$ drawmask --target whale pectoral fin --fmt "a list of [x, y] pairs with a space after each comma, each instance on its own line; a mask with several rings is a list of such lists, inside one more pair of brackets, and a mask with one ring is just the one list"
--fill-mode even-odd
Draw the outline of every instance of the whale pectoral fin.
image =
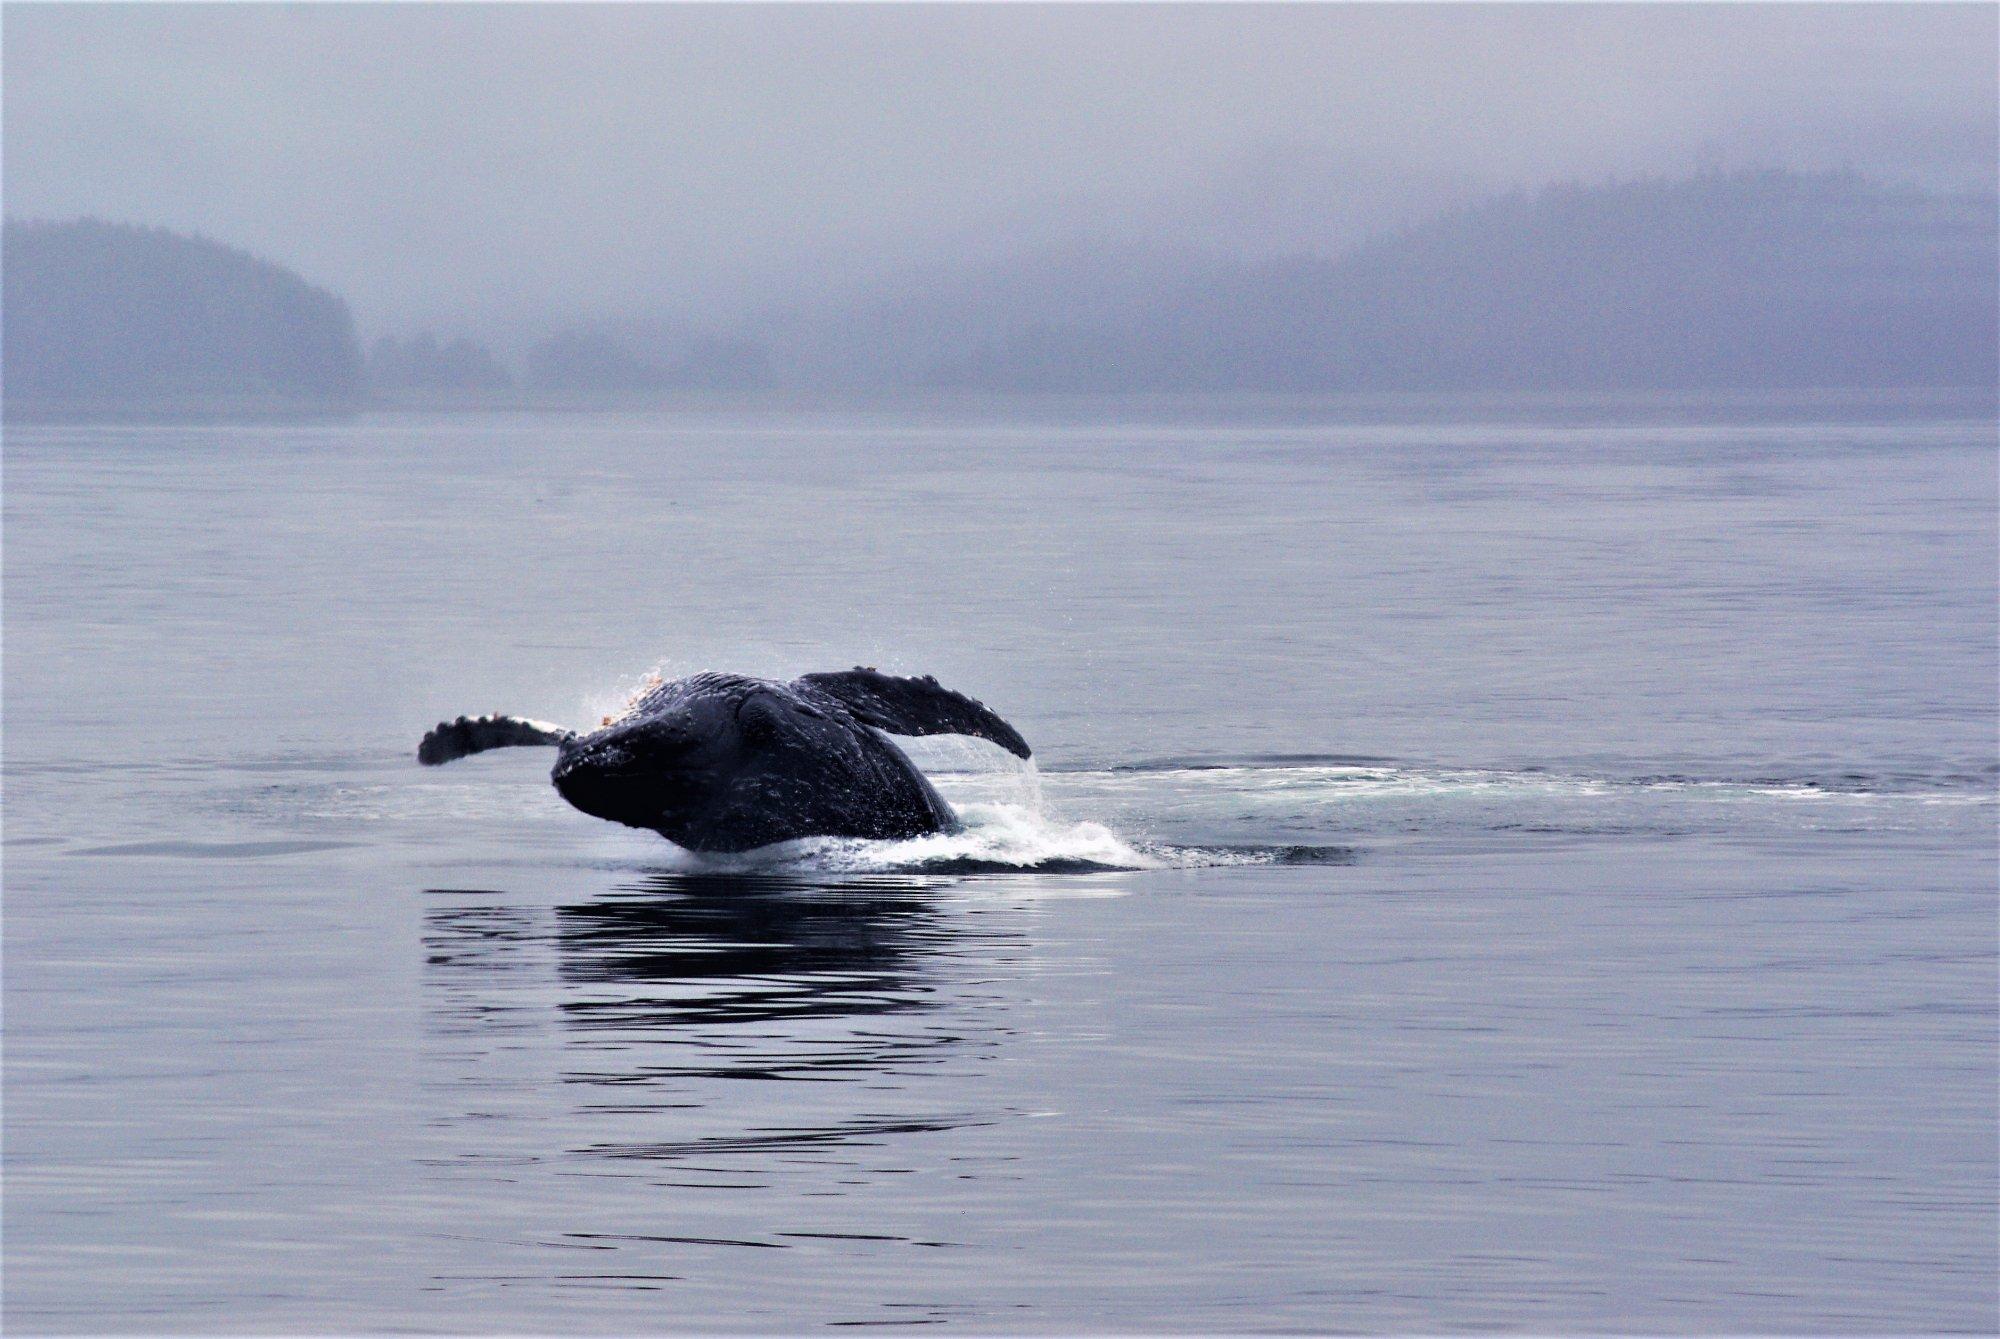
[[462, 716], [453, 721], [443, 722], [425, 734], [417, 750], [418, 761], [425, 765], [437, 765], [490, 749], [509, 746], [556, 745], [574, 737], [571, 732], [550, 724], [506, 716], [487, 716], [472, 718]]
[[1018, 731], [979, 702], [940, 686], [933, 677], [909, 678], [886, 675], [872, 669], [858, 667], [852, 671], [815, 673], [802, 676], [799, 682], [835, 698], [863, 723], [891, 733], [915, 736], [954, 733], [986, 739], [1025, 759], [1031, 756], [1031, 750]]

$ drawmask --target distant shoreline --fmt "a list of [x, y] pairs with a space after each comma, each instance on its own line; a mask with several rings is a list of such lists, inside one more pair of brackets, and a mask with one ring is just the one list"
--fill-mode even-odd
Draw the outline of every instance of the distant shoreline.
[[1267, 393], [1263, 392], [1069, 393], [921, 390], [782, 389], [598, 395], [509, 391], [429, 395], [386, 395], [340, 404], [274, 396], [188, 396], [157, 400], [0, 400], [0, 420], [11, 426], [230, 424], [340, 422], [370, 415], [627, 414], [762, 412], [787, 413], [847, 413], [1020, 414], [1092, 419], [1164, 411], [1193, 418], [1454, 419], [1552, 415], [1564, 418], [1639, 417], [1707, 412], [1789, 418], [1803, 414], [1875, 410], [1901, 416], [1939, 413], [1988, 418], [2000, 412], [2000, 387], [1988, 386], [1632, 390]]
[[368, 406], [356, 403], [341, 403], [276, 396], [191, 396], [146, 400], [76, 399], [72, 400], [0, 398], [0, 420], [9, 425], [56, 424], [74, 425], [197, 422], [278, 422], [351, 419]]

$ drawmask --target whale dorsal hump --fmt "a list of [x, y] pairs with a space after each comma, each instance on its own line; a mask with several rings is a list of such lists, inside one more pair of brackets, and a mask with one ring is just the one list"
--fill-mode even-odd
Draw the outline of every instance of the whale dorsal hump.
[[860, 722], [890, 733], [906, 735], [961, 734], [989, 740], [1025, 760], [1032, 752], [1019, 732], [979, 702], [940, 686], [933, 677], [911, 678], [886, 675], [871, 668], [859, 667], [850, 671], [814, 673], [802, 676], [799, 683], [836, 699]]

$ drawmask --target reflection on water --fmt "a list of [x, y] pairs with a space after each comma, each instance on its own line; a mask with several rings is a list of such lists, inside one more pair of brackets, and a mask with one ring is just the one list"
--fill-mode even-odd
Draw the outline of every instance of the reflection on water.
[[[901, 1012], [922, 1007], [917, 942], [937, 929], [920, 881], [885, 879], [838, 884], [752, 876], [659, 874], [629, 890], [637, 896], [558, 907], [555, 927], [562, 979], [584, 989], [563, 1005], [568, 1026], [590, 1032]], [[587, 988], [612, 987], [598, 999]]]
[[[931, 897], [943, 880], [884, 876], [830, 880], [784, 876], [655, 873], [590, 900], [549, 906], [509, 905], [502, 894], [432, 889], [424, 934], [434, 1034], [444, 1040], [445, 1079], [469, 1100], [461, 1124], [478, 1128], [469, 1159], [488, 1152], [494, 1095], [537, 1077], [521, 1071], [520, 1032], [547, 1033], [569, 1109], [562, 1149], [520, 1150], [532, 1158], [643, 1159], [667, 1163], [726, 1159], [731, 1175], [774, 1176], [788, 1157], [847, 1143], [990, 1123], [1001, 1115], [915, 1106], [897, 1078], [919, 1070], [976, 1069], [1005, 1039], [1007, 1027], [982, 1013], [979, 992], [954, 989], [948, 1012], [939, 1009], [941, 964], [968, 954], [1005, 957], [1008, 936], [946, 917]], [[845, 1101], [834, 1090], [809, 1101], [771, 1086], [853, 1084]]]
[[[1014, 971], [1035, 956], [1024, 932], [1037, 881], [974, 888], [976, 881], [907, 876], [705, 875], [656, 872], [578, 897], [431, 889], [424, 914], [426, 1067], [431, 1122], [426, 1194], [485, 1206], [492, 1217], [444, 1234], [427, 1261], [428, 1287], [455, 1308], [489, 1316], [509, 1292], [593, 1296], [671, 1287], [684, 1324], [777, 1322], [779, 1292], [867, 1315], [894, 1313], [885, 1294], [902, 1258], [950, 1255], [966, 1241], [949, 1203], [1018, 1181], [1019, 1151], [994, 1138], [1026, 1115], [993, 1076], [1021, 1025]], [[775, 1256], [790, 1263], [776, 1276], [762, 1262]]]

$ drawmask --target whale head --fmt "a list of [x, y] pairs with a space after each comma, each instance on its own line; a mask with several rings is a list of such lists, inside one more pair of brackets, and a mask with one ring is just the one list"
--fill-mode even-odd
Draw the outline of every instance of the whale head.
[[706, 730], [691, 709], [615, 724], [562, 745], [551, 775], [556, 790], [574, 807], [593, 816], [636, 827], [653, 829], [673, 838], [702, 812], [713, 796], [718, 764], [730, 745], [728, 722]]

